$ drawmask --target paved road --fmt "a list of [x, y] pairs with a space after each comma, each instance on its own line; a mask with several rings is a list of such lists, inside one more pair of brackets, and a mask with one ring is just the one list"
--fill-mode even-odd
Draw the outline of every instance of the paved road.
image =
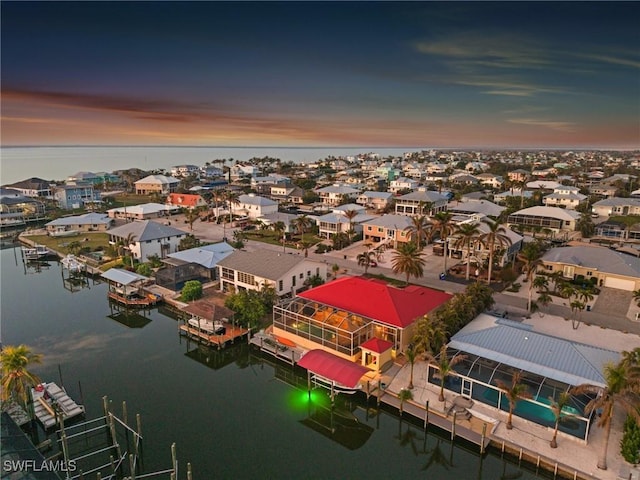
[[[349, 275], [359, 275], [364, 274], [364, 268], [358, 265], [356, 259], [357, 255], [366, 249], [361, 241], [342, 250], [319, 254], [314, 253], [313, 249], [309, 250], [308, 258], [317, 261], [326, 263], [330, 266], [336, 264], [341, 267], [341, 271]], [[427, 247], [425, 254], [425, 263], [424, 276], [419, 279], [411, 278], [410, 282], [451, 293], [464, 292], [465, 284], [444, 280], [440, 280], [439, 276], [443, 269], [443, 257], [433, 255]], [[621, 313], [624, 309], [615, 309], [615, 311], [584, 311], [582, 315], [582, 322], [625, 332], [640, 334], [640, 322], [630, 321]], [[235, 228], [227, 227], [213, 223], [197, 221], [193, 223], [193, 230], [179, 217], [172, 217], [172, 225], [194, 235], [201, 240], [212, 242], [221, 242], [225, 233], [228, 239], [232, 239]], [[494, 296], [496, 309], [508, 311], [511, 318], [527, 316], [527, 304], [526, 293], [519, 296], [496, 292]], [[369, 268], [369, 273], [379, 273], [405, 282], [405, 276], [394, 274], [391, 268], [391, 253], [387, 252], [377, 267]], [[542, 312], [565, 318], [574, 317], [568, 306], [552, 304], [541, 308]], [[283, 251], [283, 247], [250, 240], [246, 244], [246, 250], [261, 248]], [[295, 255], [303, 255], [303, 251], [286, 247], [285, 252]]]

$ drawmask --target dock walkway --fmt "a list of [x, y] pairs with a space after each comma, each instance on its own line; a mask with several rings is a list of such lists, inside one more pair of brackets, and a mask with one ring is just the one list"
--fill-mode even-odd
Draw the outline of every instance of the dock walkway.
[[208, 345], [217, 346], [219, 349], [224, 347], [228, 344], [247, 335], [250, 331], [248, 329], [226, 323], [225, 324], [225, 333], [221, 334], [210, 333], [201, 330], [196, 327], [189, 326], [187, 323], [179, 326], [180, 334], [196, 340]]
[[56, 426], [56, 422], [55, 409], [57, 405], [64, 421], [85, 414], [84, 406], [77, 404], [74, 400], [70, 398], [65, 390], [52, 382], [50, 383], [42, 383], [32, 390], [33, 406], [36, 417], [46, 429]]
[[300, 359], [307, 351], [298, 347], [294, 347], [280, 343], [274, 336], [264, 332], [258, 332], [250, 339], [250, 343], [257, 346], [260, 350], [269, 354], [291, 365], [297, 364]]

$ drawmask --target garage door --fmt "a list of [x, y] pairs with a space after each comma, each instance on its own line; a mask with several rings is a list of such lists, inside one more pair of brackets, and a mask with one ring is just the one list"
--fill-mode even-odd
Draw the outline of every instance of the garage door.
[[605, 279], [604, 286], [607, 287], [614, 288], [629, 291], [633, 291], [636, 283], [632, 280], [628, 280], [612, 277], [608, 277]]

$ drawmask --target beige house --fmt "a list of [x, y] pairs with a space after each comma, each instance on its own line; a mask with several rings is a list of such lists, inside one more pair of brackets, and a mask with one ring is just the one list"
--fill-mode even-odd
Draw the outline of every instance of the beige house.
[[136, 194], [140, 194], [144, 195], [148, 194], [157, 193], [163, 195], [175, 192], [179, 184], [179, 180], [173, 177], [161, 175], [150, 175], [135, 182], [135, 186]]
[[411, 217], [404, 215], [399, 215], [389, 214], [374, 218], [363, 223], [363, 239], [370, 242], [387, 244], [396, 249], [399, 244], [409, 242], [409, 237], [406, 228], [412, 224]]
[[628, 254], [615, 251], [605, 247], [586, 246], [577, 246], [554, 248], [545, 253], [542, 258], [544, 272], [551, 273], [561, 270], [564, 278], [574, 280], [582, 276], [585, 282], [594, 283], [601, 287], [606, 287], [629, 291], [634, 291], [640, 289], [640, 258]]

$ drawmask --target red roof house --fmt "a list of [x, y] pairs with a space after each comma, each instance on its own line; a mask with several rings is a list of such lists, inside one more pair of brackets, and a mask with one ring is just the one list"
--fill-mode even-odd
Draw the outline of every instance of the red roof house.
[[207, 203], [200, 195], [194, 194], [190, 194], [172, 193], [168, 195], [166, 203], [169, 205], [187, 208], [191, 209], [207, 205]]

